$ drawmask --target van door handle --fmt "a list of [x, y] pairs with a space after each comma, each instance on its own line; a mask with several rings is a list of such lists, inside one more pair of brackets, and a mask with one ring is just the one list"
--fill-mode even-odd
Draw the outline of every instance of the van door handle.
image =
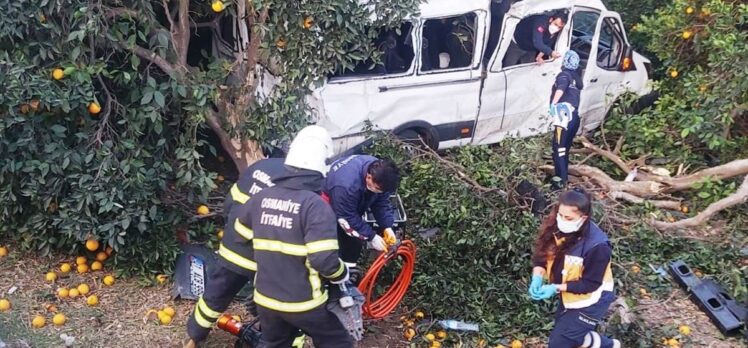
[[548, 72], [545, 72], [540, 75], [542, 76], [547, 76], [548, 74]]
[[590, 83], [594, 83], [598, 81], [598, 78], [593, 78], [595, 79], [591, 79], [590, 82]]

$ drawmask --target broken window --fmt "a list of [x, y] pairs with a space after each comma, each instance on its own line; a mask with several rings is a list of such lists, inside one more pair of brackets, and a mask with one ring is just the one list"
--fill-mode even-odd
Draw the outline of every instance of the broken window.
[[359, 63], [354, 68], [343, 68], [343, 71], [334, 75], [334, 77], [369, 76], [373, 76], [404, 73], [408, 71], [412, 65], [415, 56], [412, 42], [412, 33], [413, 25], [409, 22], [405, 22], [398, 28], [386, 30], [381, 30], [374, 44], [380, 53], [380, 59], [376, 62], [370, 59]]
[[594, 11], [576, 11], [572, 17], [572, 28], [570, 49], [576, 52], [580, 57], [580, 68], [584, 69], [588, 61], [596, 28], [597, 22], [599, 17], [599, 13]]
[[611, 70], [617, 69], [621, 57], [623, 44], [624, 44], [622, 31], [620, 25], [616, 19], [609, 17], [603, 20], [599, 40], [597, 58], [597, 63], [600, 68]]
[[422, 57], [422, 71], [429, 71], [443, 69], [448, 69], [469, 67], [473, 59], [473, 54], [475, 50], [475, 30], [477, 21], [477, 17], [475, 13], [467, 13], [466, 15], [427, 20], [424, 25], [423, 30]]

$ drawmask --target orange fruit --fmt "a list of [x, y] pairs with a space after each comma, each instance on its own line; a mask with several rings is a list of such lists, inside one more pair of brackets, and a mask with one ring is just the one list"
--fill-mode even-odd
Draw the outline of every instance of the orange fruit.
[[68, 263], [64, 263], [60, 265], [60, 271], [63, 273], [67, 273], [71, 271], [71, 265]]
[[77, 288], [73, 288], [68, 291], [68, 294], [71, 299], [72, 298], [78, 297], [80, 294]]
[[103, 283], [108, 286], [110, 286], [114, 284], [115, 283], [115, 279], [112, 275], [108, 275], [103, 278]]
[[6, 247], [2, 246], [0, 246], [0, 258], [4, 257], [8, 255], [8, 249]]
[[105, 261], [108, 257], [109, 256], [106, 252], [102, 251], [101, 251], [97, 253], [95, 259], [96, 257], [96, 260], [101, 262]]
[[445, 339], [448, 335], [447, 332], [446, 332], [442, 330], [437, 332], [436, 337], [441, 340]]
[[225, 6], [223, 2], [219, 0], [215, 0], [217, 1], [213, 1], [211, 5], [211, 9], [215, 12], [218, 13], [222, 12], [225, 8]]
[[67, 319], [64, 314], [60, 313], [54, 315], [52, 320], [54, 325], [56, 326], [60, 326], [64, 325]]
[[168, 277], [165, 275], [161, 274], [156, 276], [156, 279], [159, 284], [163, 284], [167, 281]]
[[57, 274], [54, 272], [48, 272], [45, 276], [46, 281], [51, 282], [53, 282], [57, 280]]
[[202, 216], [206, 215], [210, 213], [210, 209], [206, 206], [204, 205], [200, 205], [197, 209], [197, 214], [201, 216]]
[[683, 31], [682, 36], [683, 39], [685, 40], [689, 39], [692, 35], [692, 32], [687, 30], [685, 31]]
[[90, 267], [92, 271], [98, 271], [102, 269], [103, 268], [103, 264], [99, 261], [94, 261], [91, 265]]
[[404, 332], [404, 338], [409, 341], [413, 339], [413, 338], [416, 334], [416, 331], [412, 328], [407, 328]]
[[69, 290], [66, 288], [59, 288], [57, 291], [57, 293], [58, 297], [63, 298], [65, 298], [69, 296]]
[[87, 262], [87, 258], [83, 256], [80, 256], [76, 258], [76, 265], [80, 265], [88, 263]]
[[77, 289], [80, 295], [87, 295], [90, 291], [90, 289], [88, 285], [84, 283], [83, 283], [79, 285], [78, 285]]
[[86, 249], [90, 251], [97, 251], [100, 245], [98, 240], [92, 239], [88, 239], [85, 243]]
[[101, 110], [101, 106], [96, 102], [91, 102], [88, 107], [88, 110], [90, 114], [94, 115], [98, 114]]
[[429, 342], [431, 342], [435, 340], [435, 335], [433, 333], [429, 333], [424, 336]]
[[9, 300], [5, 299], [0, 299], [0, 312], [4, 312], [10, 310], [11, 308], [11, 304]]
[[425, 316], [424, 312], [420, 311], [416, 311], [414, 315], [415, 319], [420, 320], [424, 318]]
[[85, 264], [81, 264], [77, 266], [77, 272], [81, 274], [89, 272], [89, 266]]
[[678, 75], [678, 71], [674, 69], [670, 71], [670, 75], [672, 78], [676, 78]]
[[314, 21], [312, 17], [305, 17], [303, 23], [303, 28], [305, 29], [309, 29], [314, 25]]
[[44, 327], [46, 323], [46, 320], [43, 316], [39, 315], [38, 315], [33, 318], [31, 323], [33, 328], [40, 328]]
[[219, 231], [218, 229], [217, 237], [218, 235], [218, 239], [222, 239], [224, 234], [224, 232], [221, 228]]
[[679, 328], [679, 332], [683, 335], [687, 336], [691, 334], [691, 330], [689, 326], [685, 325], [681, 325]]
[[688, 214], [689, 212], [689, 207], [685, 205], [683, 205], [682, 207], [681, 205], [681, 210], [684, 214]]
[[685, 11], [687, 14], [691, 14], [695, 11], [694, 10], [693, 8], [689, 6], [689, 8], [688, 6]]
[[52, 77], [56, 80], [60, 80], [65, 77], [63, 69], [57, 68], [55, 69], [54, 69], [52, 73]]
[[86, 300], [87, 305], [90, 306], [94, 306], [98, 305], [99, 301], [97, 296], [95, 295], [90, 295]]
[[511, 343], [511, 348], [521, 348], [523, 347], [523, 343], [521, 341], [514, 339]]
[[171, 323], [172, 319], [172, 317], [167, 314], [163, 311], [158, 311], [157, 314], [159, 321], [162, 325], [167, 325]]
[[637, 265], [635, 265], [631, 267], [631, 271], [634, 273], [639, 273], [641, 270], [639, 266]]
[[163, 312], [172, 317], [174, 317], [176, 314], [176, 312], [174, 308], [168, 306], [163, 309]]

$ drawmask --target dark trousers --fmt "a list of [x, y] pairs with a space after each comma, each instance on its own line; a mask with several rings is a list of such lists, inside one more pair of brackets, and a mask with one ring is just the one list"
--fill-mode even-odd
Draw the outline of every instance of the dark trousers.
[[[249, 276], [238, 274], [224, 267], [217, 263], [216, 266], [209, 269], [205, 290], [202, 296], [198, 300], [192, 313], [188, 319], [187, 326], [187, 330], [189, 337], [197, 343], [206, 339], [213, 325], [224, 311], [226, 310], [236, 295], [248, 282], [251, 278]], [[254, 303], [250, 298], [251, 305], [246, 306], [252, 315], [257, 315]]]
[[525, 64], [535, 62], [537, 51], [526, 51], [519, 47], [516, 43], [512, 41], [509, 46], [505, 55], [502, 66], [504, 68], [520, 64]]
[[259, 348], [287, 348], [291, 346], [299, 330], [304, 332], [311, 337], [315, 348], [350, 348], [354, 346], [352, 338], [336, 316], [322, 306], [306, 312], [296, 313], [281, 312], [258, 306], [258, 310], [262, 329], [262, 339]]
[[365, 241], [358, 238], [352, 237], [345, 233], [342, 228], [338, 226], [338, 233], [339, 251], [340, 257], [343, 261], [347, 263], [357, 263], [361, 255], [365, 242]]
[[589, 307], [580, 309], [570, 309], [564, 308], [563, 304], [559, 304], [556, 316], [554, 327], [549, 337], [549, 348], [574, 348], [581, 347], [585, 348], [592, 347], [608, 348], [613, 347], [613, 341], [609, 338], [603, 335], [598, 334], [595, 330], [598, 323], [602, 321], [606, 314], [609, 306], [615, 300], [615, 295], [611, 292], [605, 291], [599, 302]]
[[575, 110], [566, 130], [561, 127], [554, 127], [552, 139], [553, 161], [554, 163], [555, 175], [560, 178], [564, 185], [567, 183], [568, 179], [569, 152], [571, 148], [574, 137], [579, 129], [580, 119], [576, 110]]

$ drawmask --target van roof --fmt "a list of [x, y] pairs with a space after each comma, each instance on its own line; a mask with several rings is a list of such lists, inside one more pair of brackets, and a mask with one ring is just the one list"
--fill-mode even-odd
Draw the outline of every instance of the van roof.
[[[420, 17], [430, 18], [460, 14], [480, 9], [488, 10], [490, 7], [491, 0], [428, 0], [420, 5]], [[587, 6], [593, 8], [602, 9], [606, 8], [601, 0], [556, 0], [552, 1], [544, 0], [523, 0], [513, 4], [508, 13], [519, 16], [523, 16], [527, 14], [544, 12], [548, 10], [563, 8], [570, 8], [575, 5], [578, 6]], [[503, 0], [507, 2], [512, 0]]]
[[420, 17], [424, 17], [428, 18], [459, 14], [481, 9], [488, 10], [491, 0], [428, 0], [420, 5]]

